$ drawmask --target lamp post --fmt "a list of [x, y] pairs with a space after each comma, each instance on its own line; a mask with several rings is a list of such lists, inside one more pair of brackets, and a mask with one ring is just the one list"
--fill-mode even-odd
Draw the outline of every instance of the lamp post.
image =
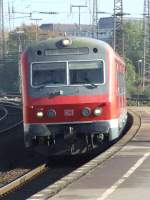
[[79, 10], [79, 33], [81, 30], [81, 8], [84, 8], [89, 6], [83, 5], [71, 5], [71, 10], [74, 6], [74, 8], [78, 8]]
[[[101, 27], [100, 26], [100, 19], [99, 14], [113, 15], [111, 14], [113, 13], [102, 11], [97, 11], [96, 14], [97, 18], [96, 16], [96, 37], [97, 39], [101, 39], [99, 36], [99, 35], [101, 31], [100, 32]], [[94, 36], [94, 33], [93, 34]]]
[[142, 84], [143, 80], [143, 72], [142, 67], [143, 59], [142, 61], [141, 59], [137, 61], [138, 65], [138, 71], [140, 79], [140, 84]]
[[139, 106], [139, 98], [140, 96], [139, 89], [142, 85], [143, 80], [142, 79], [143, 71], [142, 70], [142, 66], [143, 60], [139, 59], [137, 62], [137, 69], [139, 77], [137, 81], [137, 106]]

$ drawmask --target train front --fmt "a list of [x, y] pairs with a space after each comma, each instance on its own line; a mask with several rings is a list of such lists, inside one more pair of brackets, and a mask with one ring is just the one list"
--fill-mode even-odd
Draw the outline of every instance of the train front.
[[107, 56], [106, 49], [107, 45], [104, 43], [96, 40], [84, 38], [55, 38], [42, 42], [30, 47], [22, 54], [21, 65], [22, 82], [23, 104], [24, 130], [25, 147], [37, 147], [46, 148], [52, 154], [60, 154], [67, 153], [71, 154], [82, 153], [89, 151], [100, 145], [104, 139], [108, 136], [110, 124], [109, 100], [108, 77]]

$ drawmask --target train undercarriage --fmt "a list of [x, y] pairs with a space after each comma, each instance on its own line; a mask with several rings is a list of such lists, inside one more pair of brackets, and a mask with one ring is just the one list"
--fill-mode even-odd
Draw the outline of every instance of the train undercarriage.
[[122, 123], [122, 127], [118, 128], [114, 127], [112, 127], [112, 122], [111, 124], [109, 120], [105, 122], [101, 122], [77, 124], [67, 124], [57, 125], [35, 124], [25, 124], [24, 127], [25, 133], [24, 137], [25, 141], [25, 146], [30, 149], [33, 148], [37, 150], [45, 153], [49, 155], [64, 155], [62, 154], [72, 155], [81, 154], [90, 152], [95, 149], [104, 144], [108, 143], [113, 140], [119, 137], [120, 134], [125, 124]]

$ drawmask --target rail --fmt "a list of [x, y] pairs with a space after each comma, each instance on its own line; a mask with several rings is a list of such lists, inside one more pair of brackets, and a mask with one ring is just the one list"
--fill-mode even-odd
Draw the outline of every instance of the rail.
[[[42, 199], [46, 199], [50, 197], [51, 197], [71, 183], [95, 168], [97, 166], [104, 162], [107, 159], [115, 153], [119, 151], [129, 140], [135, 136], [138, 131], [140, 127], [140, 117], [136, 114], [130, 111], [130, 117], [134, 118], [133, 119], [133, 124], [126, 135], [118, 142], [103, 153], [99, 155], [95, 158], [90, 161], [74, 171], [68, 175], [62, 178], [53, 184], [48, 187], [49, 192], [48, 193], [48, 194], [45, 193], [45, 195], [47, 195], [49, 196], [44, 196], [44, 191], [44, 190], [41, 191], [42, 195], [44, 198]], [[45, 171], [47, 166], [44, 164], [40, 166], [39, 166], [32, 170], [28, 173], [12, 182], [7, 185], [0, 187], [0, 196], [2, 196], [8, 193], [25, 184], [27, 184], [27, 182], [40, 174]], [[34, 194], [32, 197], [34, 198]]]
[[8, 110], [4, 107], [0, 106], [0, 114], [1, 112], [0, 119], [0, 123], [5, 119], [8, 114]]
[[5, 110], [5, 114], [0, 120], [0, 133], [2, 133], [12, 129], [18, 126], [19, 125], [23, 122], [22, 117], [22, 111], [20, 107], [12, 105], [7, 104], [3, 104], [3, 109]]

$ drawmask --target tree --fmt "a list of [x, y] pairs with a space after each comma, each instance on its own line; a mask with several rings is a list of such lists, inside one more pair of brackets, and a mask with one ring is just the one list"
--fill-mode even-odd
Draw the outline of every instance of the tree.
[[130, 61], [127, 57], [126, 59], [126, 68], [127, 66], [126, 73], [126, 82], [127, 96], [129, 96], [136, 91], [135, 85], [136, 79], [136, 75], [133, 64], [132, 65], [132, 61]]
[[124, 24], [125, 38], [125, 43], [124, 41], [125, 47], [125, 55], [132, 63], [135, 67], [135, 71], [137, 71], [136, 67], [137, 65], [137, 61], [141, 59], [143, 59], [143, 32], [142, 27], [143, 27], [141, 19], [140, 21], [138, 21], [133, 20], [128, 22]]
[[[127, 95], [130, 96], [131, 94], [135, 94], [138, 92], [139, 94], [139, 92], [142, 93], [142, 91], [140, 87], [141, 86], [140, 81], [139, 73], [138, 68], [138, 60], [142, 60], [143, 58], [143, 39], [142, 20], [138, 21], [133, 20], [128, 22], [124, 24], [125, 38], [125, 52], [127, 71], [126, 77]], [[138, 91], [137, 90], [138, 87]]]

